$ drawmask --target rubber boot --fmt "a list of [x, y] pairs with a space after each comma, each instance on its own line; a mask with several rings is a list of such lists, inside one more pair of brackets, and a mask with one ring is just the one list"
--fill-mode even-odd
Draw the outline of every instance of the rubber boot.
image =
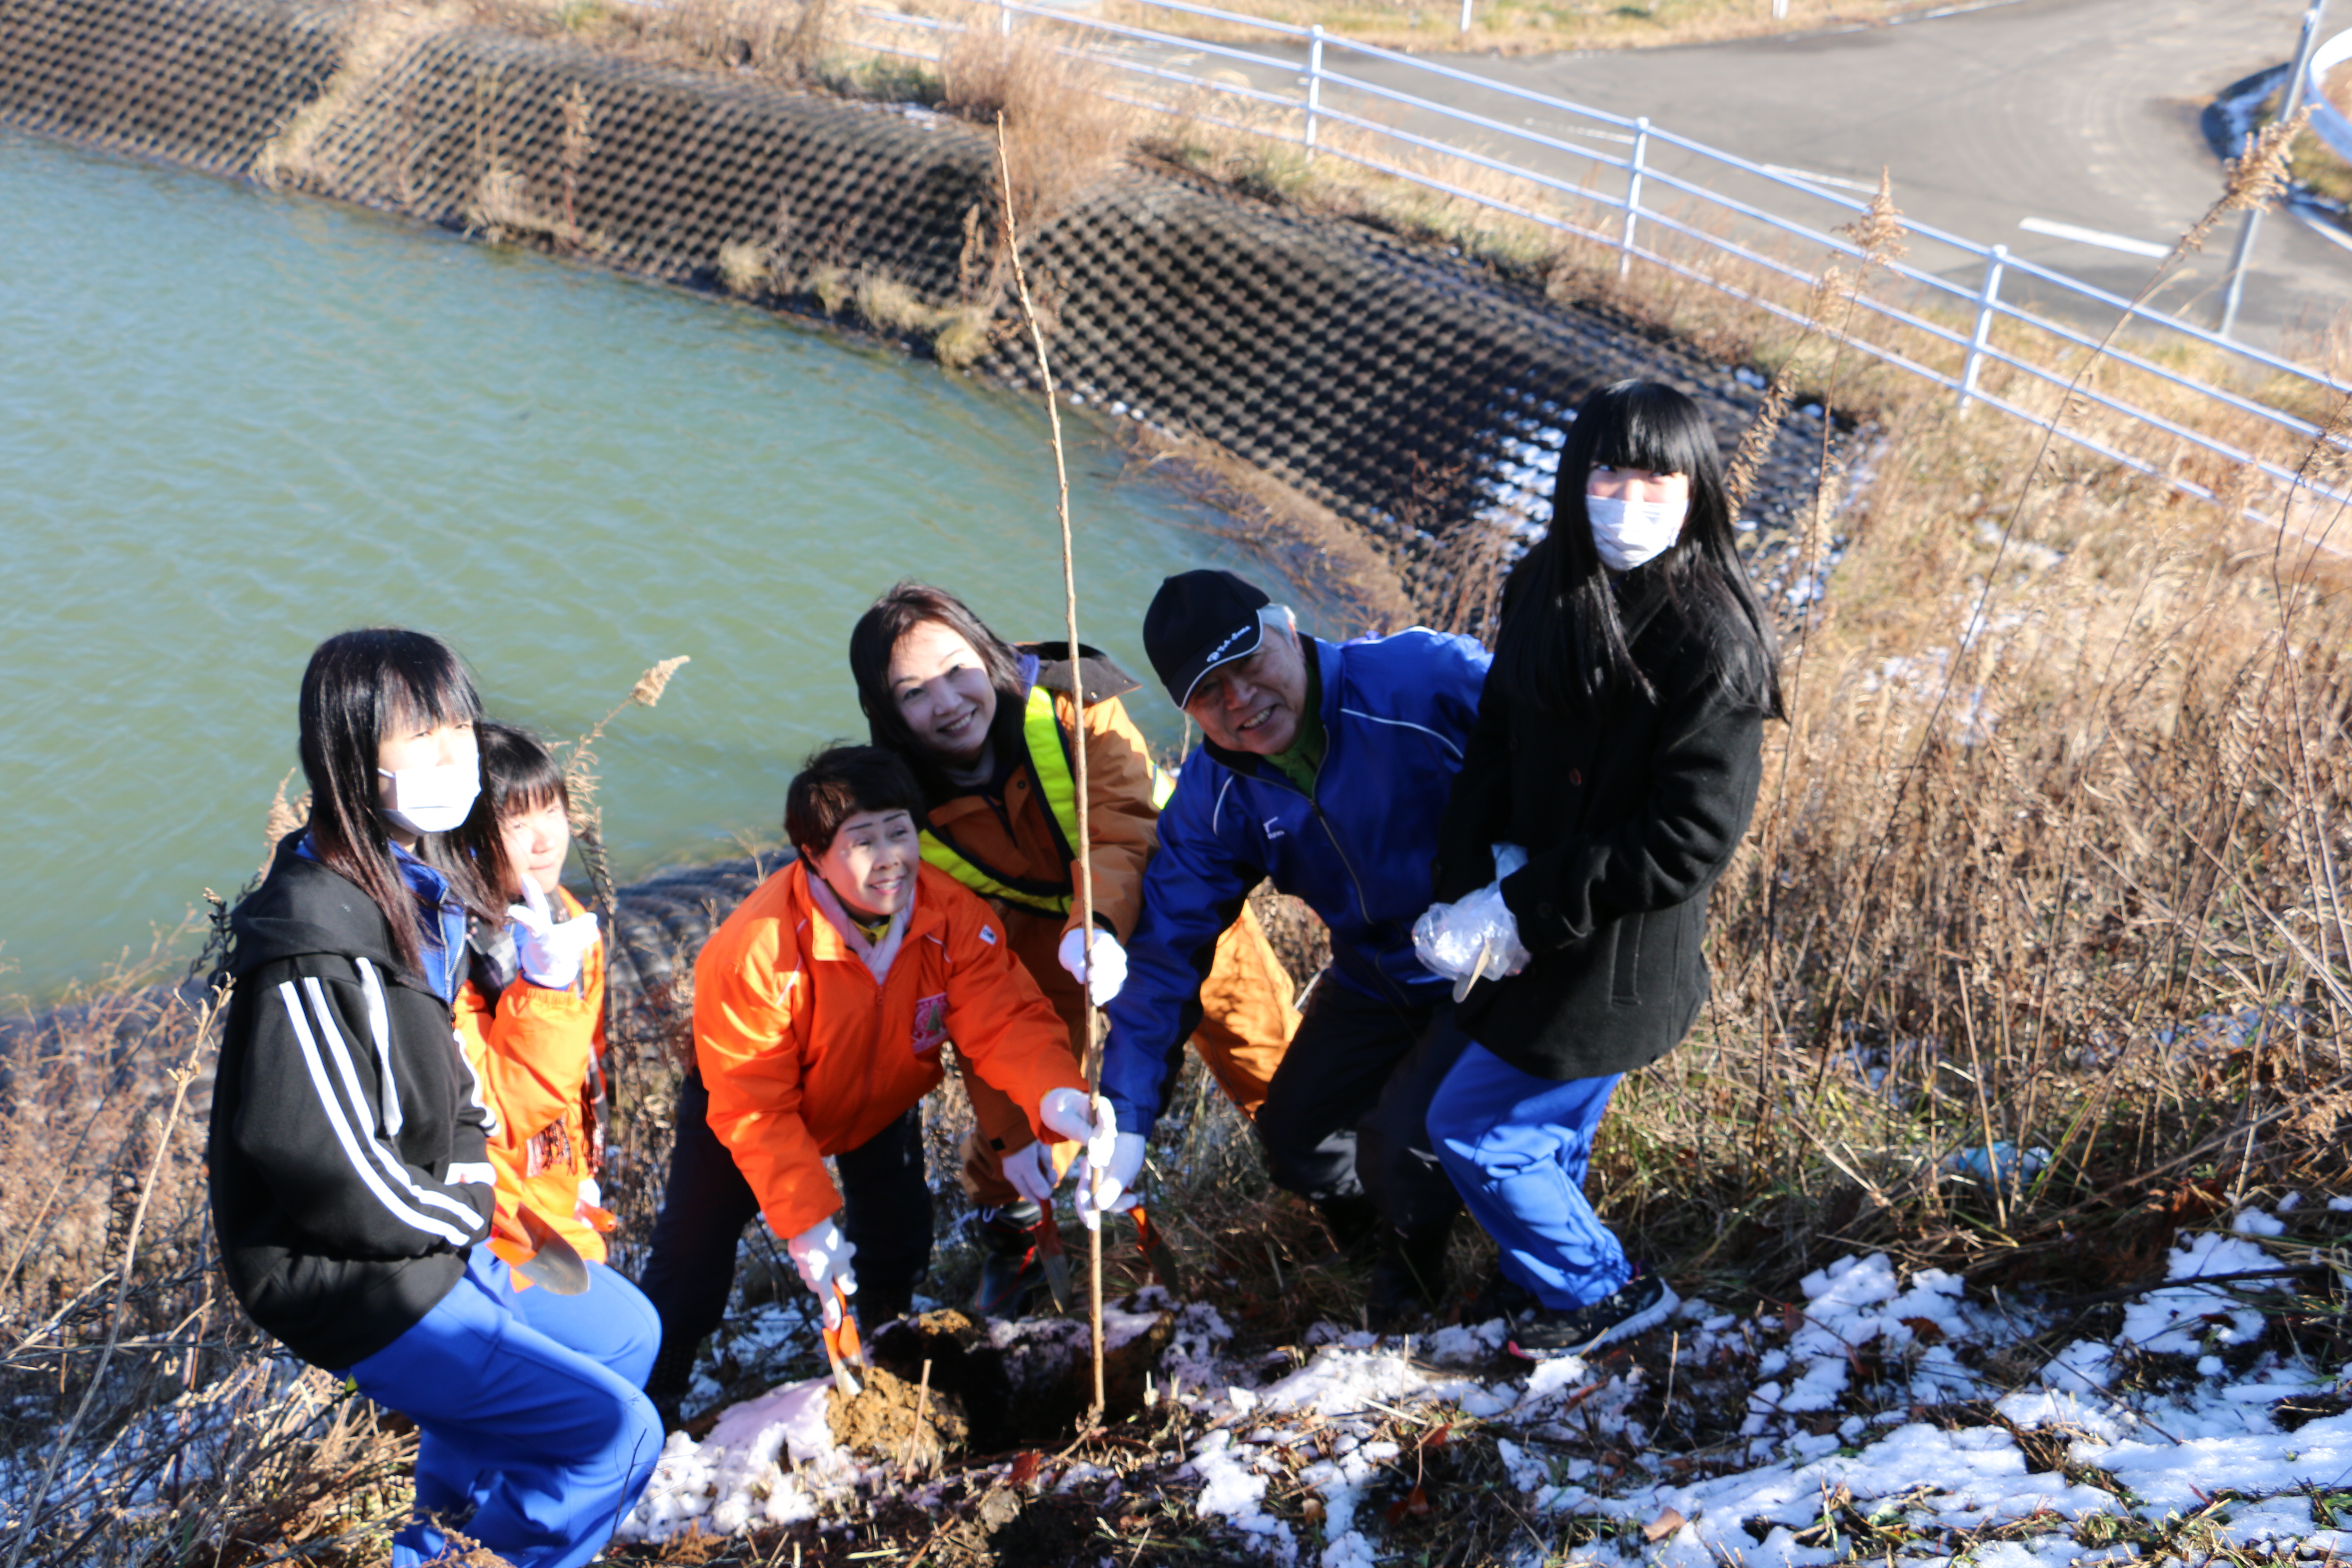
[[1381, 1255], [1372, 1269], [1367, 1301], [1368, 1321], [1374, 1329], [1384, 1332], [1445, 1304], [1445, 1262], [1452, 1229], [1450, 1219], [1444, 1225], [1412, 1235], [1391, 1229], [1383, 1237]]
[[1460, 1321], [1465, 1325], [1476, 1325], [1498, 1319], [1510, 1323], [1541, 1304], [1537, 1297], [1497, 1268], [1465, 1308]]
[[665, 1432], [675, 1431], [682, 1425], [681, 1408], [684, 1397], [690, 1393], [696, 1346], [667, 1349], [657, 1357], [647, 1377], [644, 1391], [660, 1416]]
[[859, 1289], [849, 1297], [862, 1339], [870, 1342], [886, 1327], [910, 1312], [913, 1305], [912, 1281], [895, 1286], [861, 1281]]
[[1045, 1274], [1036, 1251], [1035, 1229], [1044, 1217], [1037, 1204], [1025, 1199], [1009, 1206], [976, 1208], [971, 1222], [983, 1256], [982, 1276], [972, 1301], [972, 1310], [977, 1316], [1010, 1319], [1024, 1316], [1045, 1287]]
[[1371, 1199], [1360, 1193], [1336, 1195], [1316, 1201], [1316, 1207], [1332, 1241], [1337, 1259], [1355, 1256], [1366, 1250], [1381, 1228], [1379, 1213]]

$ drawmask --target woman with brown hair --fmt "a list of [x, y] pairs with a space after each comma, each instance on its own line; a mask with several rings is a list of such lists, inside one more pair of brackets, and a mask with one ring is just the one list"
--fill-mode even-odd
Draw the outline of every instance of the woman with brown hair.
[[[1072, 1058], [1084, 1061], [1091, 1009], [1108, 1005], [1124, 980], [1124, 942], [1139, 915], [1143, 871], [1156, 847], [1160, 778], [1120, 698], [1139, 686], [1097, 649], [1079, 647], [1075, 668], [1082, 700], [1072, 698], [1072, 654], [1066, 643], [1008, 645], [952, 594], [910, 580], [886, 592], [852, 629], [848, 659], [874, 742], [907, 760], [925, 793], [924, 858], [992, 902], [1003, 916], [1009, 944], [1068, 1026]], [[977, 1125], [964, 1150], [963, 1184], [975, 1203], [986, 1261], [975, 1306], [983, 1312], [1013, 1316], [1041, 1278], [1035, 1252], [1040, 1227], [1054, 1223], [1050, 1195], [1075, 1149], [1055, 1150], [1030, 1138], [1020, 1108], [968, 1079]], [[1210, 1073], [1244, 1114], [1254, 1114], [1297, 1026], [1291, 980], [1247, 907], [1217, 942], [1193, 1042]], [[1086, 747], [1095, 929], [1087, 931], [1076, 889], [1075, 749]]]

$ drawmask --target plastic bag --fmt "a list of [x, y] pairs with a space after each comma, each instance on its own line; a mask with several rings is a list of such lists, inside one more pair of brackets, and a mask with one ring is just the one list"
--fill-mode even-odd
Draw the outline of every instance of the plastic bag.
[[1517, 845], [1497, 844], [1493, 847], [1496, 879], [1456, 903], [1434, 903], [1416, 921], [1413, 930], [1414, 947], [1421, 963], [1433, 973], [1454, 980], [1453, 998], [1459, 1003], [1479, 978], [1498, 978], [1519, 973], [1531, 956], [1519, 941], [1515, 918], [1501, 896], [1500, 881], [1526, 865], [1528, 853]]

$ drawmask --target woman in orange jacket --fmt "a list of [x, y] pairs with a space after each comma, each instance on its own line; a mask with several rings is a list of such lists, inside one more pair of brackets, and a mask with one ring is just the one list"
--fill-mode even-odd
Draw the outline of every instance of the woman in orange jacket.
[[488, 884], [514, 904], [505, 925], [476, 920], [468, 931], [467, 976], [454, 1004], [457, 1038], [480, 1083], [490, 1118], [487, 1151], [498, 1182], [491, 1245], [511, 1259], [539, 1247], [522, 1212], [562, 1237], [587, 1264], [589, 1289], [572, 1296], [533, 1288], [521, 1273], [513, 1276], [517, 1316], [642, 1385], [659, 1343], [659, 1319], [634, 1284], [604, 1263], [612, 1216], [602, 1208], [597, 1179], [604, 1153], [605, 956], [596, 921], [558, 880], [570, 848], [568, 795], [561, 771], [542, 743], [522, 730], [485, 721], [477, 726], [482, 793], [459, 838]]
[[[992, 901], [1003, 919], [1012, 949], [1065, 1022], [1072, 1061], [1084, 1060], [1092, 1007], [1108, 1005], [1125, 975], [1122, 947], [1139, 914], [1143, 871], [1157, 845], [1156, 769], [1119, 698], [1138, 685], [1094, 648], [1076, 650], [1084, 714], [1073, 698], [1067, 643], [1008, 646], [952, 594], [908, 581], [883, 595], [852, 630], [849, 660], [874, 742], [907, 760], [924, 793], [923, 859]], [[968, 1079], [977, 1125], [965, 1148], [963, 1183], [973, 1199], [987, 1259], [975, 1307], [992, 1315], [1013, 1315], [1041, 1279], [1034, 1250], [1039, 1228], [1051, 1223], [1050, 1193], [1073, 1152], [1032, 1140], [1019, 1108]], [[1217, 942], [1193, 1041], [1210, 1072], [1244, 1114], [1254, 1114], [1297, 1026], [1291, 980], [1247, 908]], [[1096, 930], [1087, 933], [1076, 888], [1074, 743], [1084, 736]]]
[[727, 1148], [831, 1326], [839, 1323], [842, 1298], [866, 1285], [856, 1312], [869, 1329], [906, 1310], [930, 1251], [930, 1194], [923, 1174], [920, 1100], [943, 1079], [942, 1047], [950, 1039], [978, 1079], [1020, 1108], [1034, 1134], [1108, 1143], [1108, 1102], [1090, 1100], [1065, 1047], [1065, 1027], [1010, 950], [997, 915], [951, 878], [920, 862], [915, 815], [920, 797], [903, 763], [879, 748], [843, 746], [812, 756], [790, 786], [784, 826], [799, 858], [772, 876], [723, 921], [697, 959], [694, 1029], [709, 1126]]

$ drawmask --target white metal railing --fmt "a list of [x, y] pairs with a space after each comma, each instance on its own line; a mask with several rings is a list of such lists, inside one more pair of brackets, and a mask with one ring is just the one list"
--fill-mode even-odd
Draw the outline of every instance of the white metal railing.
[[[1028, 17], [1070, 29], [1057, 47], [1105, 66], [1139, 85], [1181, 88], [1194, 96], [1185, 104], [1115, 90], [1113, 99], [1300, 148], [1306, 158], [1332, 157], [1617, 250], [1620, 276], [1643, 261], [1801, 324], [1803, 312], [1672, 254], [1653, 231], [1801, 286], [1814, 276], [1775, 252], [1782, 240], [1823, 247], [1859, 263], [1864, 253], [1835, 226], [1867, 213], [1869, 205], [1795, 172], [1754, 163], [1653, 124], [1308, 26], [1273, 22], [1183, 0], [1136, 0], [1136, 4], [1271, 34], [1296, 56], [1174, 35], [1026, 0], [972, 0], [1004, 32]], [[2254, 472], [2293, 493], [2345, 505], [2352, 495], [2315, 483], [2282, 462], [2091, 385], [2076, 368], [2037, 362], [1996, 342], [1995, 323], [2008, 319], [2088, 353], [2102, 339], [2066, 320], [2125, 321], [2140, 335], [2164, 335], [2223, 353], [2244, 373], [2283, 380], [2329, 400], [2352, 398], [2351, 384], [1991, 247], [1906, 219], [1906, 242], [1935, 251], [1941, 266], [1880, 258], [1876, 263], [1927, 304], [1915, 309], [1864, 289], [1853, 298], [1859, 310], [1952, 350], [1958, 373], [1941, 370], [1854, 325], [1837, 335], [1843, 344], [1952, 392], [1961, 412], [1979, 404], [2207, 501], [2223, 501], [2222, 490], [2173, 472], [2175, 462], [2132, 452], [2066, 422], [2067, 405], [2095, 405], [2133, 426]], [[2352, 445], [2314, 422], [2239, 391], [2170, 368], [2117, 342], [2106, 357], [2301, 444]], [[1334, 53], [1349, 54], [1421, 80], [1470, 87], [1487, 113], [1332, 68]], [[2059, 413], [2045, 416], [1983, 386], [1986, 364], [2001, 364], [2063, 394]], [[866, 8], [869, 23], [937, 38], [964, 30], [954, 21]], [[1521, 184], [1529, 195], [1482, 190], [1406, 160], [1412, 155]], [[945, 47], [918, 47], [903, 34], [866, 43], [881, 53], [939, 63]], [[2012, 293], [2021, 278], [2060, 293], [2065, 310], [2031, 308]], [[1203, 58], [1254, 69], [1259, 81], [1223, 79], [1190, 68]], [[1544, 131], [1503, 118], [1503, 111], [1534, 109], [1568, 122]], [[1499, 153], [1465, 143], [1463, 135], [1504, 139], [1515, 150]], [[1337, 125], [1362, 133], [1363, 146], [1345, 145], [1323, 133]], [[2279, 520], [2247, 500], [2242, 515], [2267, 525]], [[1969, 326], [1959, 330], [1924, 313], [1940, 306]], [[1220, 101], [1256, 109], [1255, 119], [1218, 110]], [[1821, 215], [1814, 222], [1777, 209], [1801, 204]], [[1575, 166], [1580, 177], [1537, 166], [1541, 160]], [[1657, 204], [1658, 191], [1682, 199], [1676, 211]], [[1743, 183], [1757, 194], [1748, 201], [1724, 188]]]
[[2352, 119], [2335, 107], [2321, 89], [2327, 76], [2336, 67], [2352, 58], [2352, 28], [2339, 33], [2315, 49], [2307, 67], [2304, 100], [2312, 110], [2312, 127], [2339, 156], [2352, 161]]

